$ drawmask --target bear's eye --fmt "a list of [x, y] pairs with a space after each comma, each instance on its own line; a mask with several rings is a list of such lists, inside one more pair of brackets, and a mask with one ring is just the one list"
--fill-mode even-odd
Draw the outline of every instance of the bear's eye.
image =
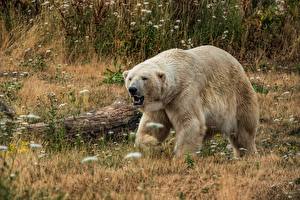
[[149, 79], [146, 77], [141, 77], [143, 81], [144, 79], [144, 81], [147, 80]]
[[129, 78], [129, 81], [133, 80], [131, 79], [133, 78]]

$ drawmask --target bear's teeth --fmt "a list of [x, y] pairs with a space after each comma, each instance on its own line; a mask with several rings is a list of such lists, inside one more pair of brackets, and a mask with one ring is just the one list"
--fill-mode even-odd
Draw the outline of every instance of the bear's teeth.
[[140, 96], [133, 96], [133, 104], [136, 105], [142, 105], [144, 100], [144, 97], [142, 96], [138, 97]]

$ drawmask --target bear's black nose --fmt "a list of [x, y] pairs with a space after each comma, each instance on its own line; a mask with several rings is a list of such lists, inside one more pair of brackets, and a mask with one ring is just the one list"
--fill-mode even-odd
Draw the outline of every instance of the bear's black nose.
[[128, 89], [130, 94], [133, 95], [135, 95], [137, 91], [137, 88], [135, 87], [129, 87], [129, 89]]

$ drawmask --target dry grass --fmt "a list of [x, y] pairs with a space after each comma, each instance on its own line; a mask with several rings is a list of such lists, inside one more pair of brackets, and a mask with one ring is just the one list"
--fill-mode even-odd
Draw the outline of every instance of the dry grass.
[[20, 154], [15, 161], [16, 169], [20, 174], [16, 179], [17, 193], [21, 195], [28, 195], [33, 198], [49, 197], [55, 198], [61, 195], [68, 199], [139, 199], [143, 198], [150, 199], [175, 199], [181, 196], [189, 199], [284, 199], [291, 195], [295, 200], [297, 194], [299, 198], [299, 191], [295, 194], [297, 184], [292, 183], [299, 174], [299, 160], [284, 160], [278, 156], [273, 154], [240, 160], [230, 161], [221, 157], [210, 157], [195, 160], [195, 168], [189, 169], [184, 161], [174, 159], [164, 156], [157, 158], [146, 157], [137, 161], [128, 161], [121, 159], [124, 154], [132, 150], [131, 145], [121, 145], [117, 151], [115, 146], [107, 147], [105, 153], [100, 153], [98, 162], [92, 163], [81, 164], [80, 161], [87, 153], [83, 151], [72, 151], [61, 154], [54, 154], [38, 160], [37, 153]]
[[[262, 86], [268, 94], [258, 93], [261, 110], [261, 123], [257, 139], [259, 155], [239, 160], [232, 160], [218, 152], [212, 156], [205, 156], [197, 158], [192, 158], [193, 168], [189, 165], [187, 159], [177, 160], [172, 158], [172, 147], [169, 143], [164, 145], [164, 152], [159, 155], [146, 154], [139, 160], [124, 160], [124, 156], [129, 152], [135, 151], [132, 142], [125, 141], [117, 143], [109, 142], [105, 145], [90, 145], [75, 148], [56, 153], [46, 152], [46, 157], [38, 158], [40, 151], [27, 150], [23, 153], [17, 154], [12, 173], [17, 174], [12, 183], [16, 196], [20, 198], [40, 199], [45, 198], [55, 199], [59, 198], [68, 199], [223, 199], [296, 199], [300, 197], [299, 184], [300, 170], [299, 153], [300, 89], [299, 85], [300, 79], [298, 74], [271, 71], [266, 73], [260, 72], [248, 74], [252, 82], [257, 86]], [[108, 65], [96, 63], [82, 66], [61, 66], [58, 73], [55, 65], [49, 67], [46, 71], [38, 72], [30, 71], [31, 75], [26, 78], [17, 78], [23, 85], [17, 93], [17, 100], [12, 102], [20, 115], [33, 111], [40, 114], [45, 112], [45, 108], [38, 105], [46, 100], [48, 92], [53, 92], [57, 93], [58, 101], [68, 103], [68, 107], [76, 106], [68, 101], [68, 92], [73, 89], [78, 97], [79, 90], [88, 89], [91, 94], [85, 109], [90, 109], [109, 104], [116, 98], [126, 96], [124, 88], [118, 85], [103, 84], [103, 69]], [[98, 155], [98, 161], [91, 163], [81, 163], [82, 158], [89, 155]], [[62, 71], [67, 74], [67, 78], [57, 78]], [[8, 77], [0, 78], [1, 83], [13, 79]], [[18, 70], [18, 67], [7, 66], [9, 70]], [[11, 155], [7, 160], [11, 163]], [[40, 139], [35, 137], [28, 137], [32, 139]]]

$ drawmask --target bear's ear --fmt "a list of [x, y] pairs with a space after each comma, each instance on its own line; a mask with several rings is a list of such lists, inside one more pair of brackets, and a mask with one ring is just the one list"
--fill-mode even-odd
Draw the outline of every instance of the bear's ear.
[[124, 74], [122, 74], [124, 79], [126, 79], [127, 76], [129, 71], [127, 70], [122, 73]]
[[165, 81], [166, 76], [164, 72], [160, 71], [159, 71], [156, 73], [159, 78], [163, 81]]

